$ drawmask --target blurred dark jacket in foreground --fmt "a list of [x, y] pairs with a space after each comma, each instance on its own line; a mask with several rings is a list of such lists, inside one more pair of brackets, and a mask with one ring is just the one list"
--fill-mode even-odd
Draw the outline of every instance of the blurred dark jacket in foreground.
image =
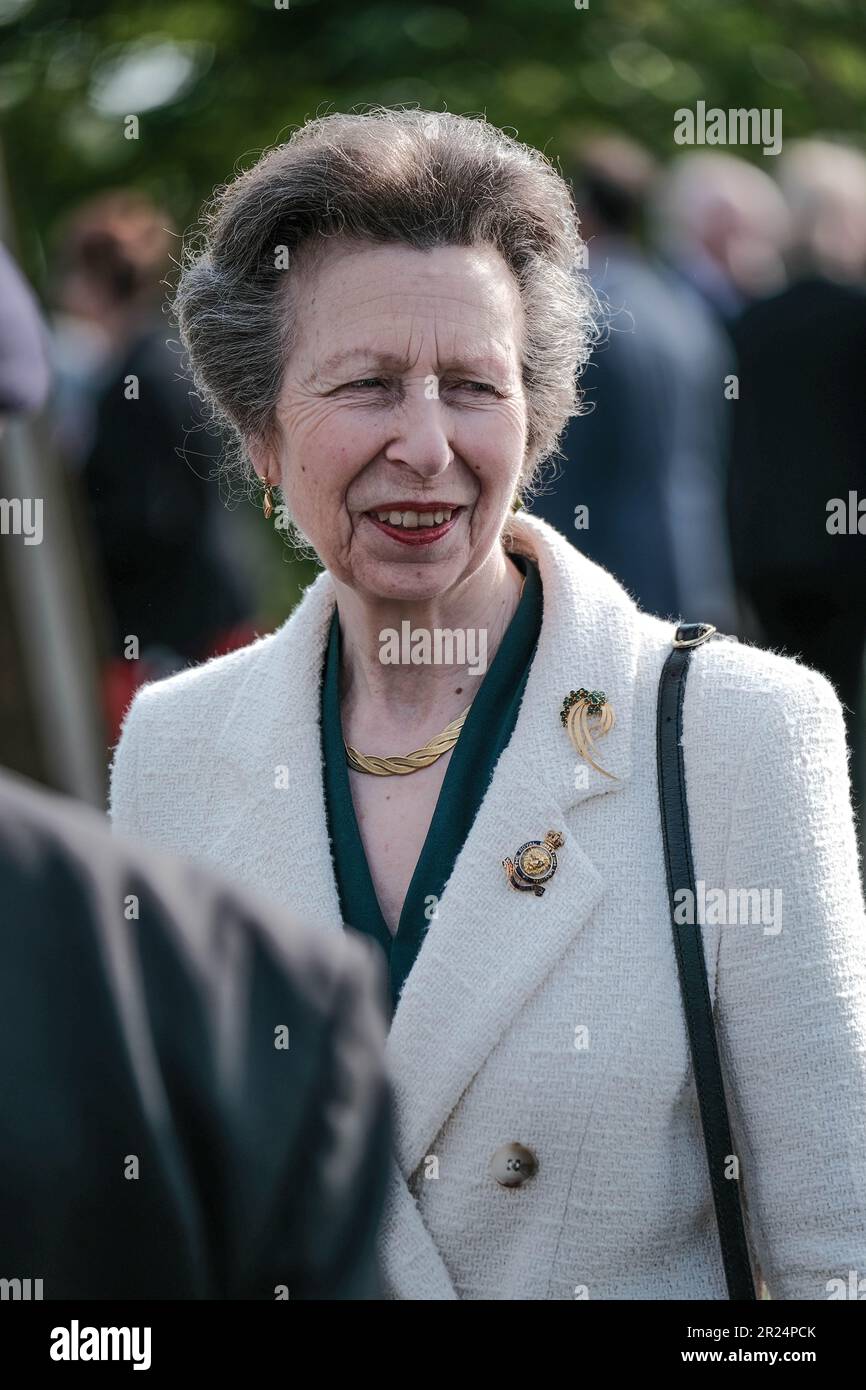
[[0, 773], [0, 1245], [3, 1279], [42, 1279], [44, 1299], [366, 1299], [380, 1296], [374, 1251], [391, 1150], [388, 1094], [380, 1055], [385, 1033], [382, 972], [358, 939], [300, 929], [280, 912], [184, 864], [115, 838], [99, 815]]

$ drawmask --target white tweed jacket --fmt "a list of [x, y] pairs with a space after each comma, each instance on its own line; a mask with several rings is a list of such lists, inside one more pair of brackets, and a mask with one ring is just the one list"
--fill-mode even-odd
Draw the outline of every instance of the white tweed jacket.
[[[395, 1161], [380, 1247], [388, 1297], [403, 1299], [725, 1299], [726, 1294], [672, 940], [656, 785], [655, 694], [674, 625], [643, 614], [618, 583], [537, 518], [517, 516], [516, 545], [537, 560], [544, 589], [543, 628], [519, 716], [399, 1001], [387, 1043], [396, 1107]], [[772, 1298], [824, 1299], [866, 1272], [866, 933], [841, 708], [828, 680], [791, 660], [731, 641], [714, 640], [695, 650], [687, 686], [683, 740], [697, 880], [742, 906], [741, 890], [766, 890], [762, 922], [726, 907], [703, 932], [751, 1247]], [[322, 574], [285, 625], [247, 648], [141, 689], [127, 717], [112, 769], [111, 814], [118, 829], [215, 866], [331, 932], [342, 930], [324, 805], [320, 735], [320, 676], [335, 591]], [[617, 721], [597, 751], [612, 781], [580, 762], [558, 717], [563, 697], [581, 685], [606, 691]], [[500, 861], [551, 828], [565, 833], [556, 874], [542, 898], [510, 888]], [[539, 1166], [530, 1181], [504, 1188], [490, 1173], [491, 1156], [513, 1141], [531, 1150]]]

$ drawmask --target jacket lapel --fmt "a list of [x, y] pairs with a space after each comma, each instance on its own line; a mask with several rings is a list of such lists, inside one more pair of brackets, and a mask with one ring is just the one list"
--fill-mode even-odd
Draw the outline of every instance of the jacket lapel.
[[[331, 578], [324, 572], [313, 583], [288, 622], [258, 643], [260, 659], [252, 664], [218, 734], [221, 770], [231, 783], [234, 809], [224, 826], [215, 825], [210, 858], [235, 863], [235, 874], [259, 892], [291, 904], [296, 918], [339, 933], [343, 927], [334, 873], [323, 788], [320, 713], [322, 663], [335, 599]], [[239, 845], [243, 847], [240, 864], [235, 862]]]
[[[409, 1179], [460, 1097], [518, 1011], [576, 939], [605, 890], [607, 881], [565, 826], [571, 811], [587, 797], [618, 791], [627, 784], [632, 768], [632, 706], [637, 659], [637, 610], [620, 586], [604, 571], [589, 563], [553, 530], [528, 517], [514, 525], [515, 545], [538, 562], [545, 594], [542, 634], [512, 739], [498, 763], [490, 787], [455, 866], [400, 999], [387, 1042], [389, 1069], [397, 1100], [395, 1150], [403, 1175]], [[597, 760], [617, 777], [609, 780], [579, 759], [558, 716], [565, 695], [580, 685], [605, 691], [615, 712], [616, 726], [598, 747]], [[548, 830], [566, 831], [566, 842], [558, 852], [558, 868], [543, 897], [512, 889], [500, 861], [528, 840], [542, 840]]]

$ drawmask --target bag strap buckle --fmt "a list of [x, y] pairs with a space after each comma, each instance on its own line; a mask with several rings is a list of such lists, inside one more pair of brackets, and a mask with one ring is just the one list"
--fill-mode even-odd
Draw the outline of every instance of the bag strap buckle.
[[693, 623], [680, 625], [677, 629], [673, 642], [674, 648], [691, 648], [701, 644], [710, 638], [717, 630], [714, 625], [707, 623]]

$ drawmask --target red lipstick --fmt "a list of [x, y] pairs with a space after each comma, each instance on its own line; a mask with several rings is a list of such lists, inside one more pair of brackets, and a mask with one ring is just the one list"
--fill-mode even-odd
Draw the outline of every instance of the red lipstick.
[[453, 511], [450, 519], [436, 525], [419, 527], [410, 529], [380, 521], [374, 511], [365, 514], [372, 524], [383, 533], [402, 544], [411, 546], [428, 545], [443, 537], [453, 528], [462, 511], [462, 507], [455, 507], [452, 503], [426, 502], [422, 504], [415, 502], [406, 502], [382, 503], [375, 511], [412, 511], [431, 512], [449, 510]]

